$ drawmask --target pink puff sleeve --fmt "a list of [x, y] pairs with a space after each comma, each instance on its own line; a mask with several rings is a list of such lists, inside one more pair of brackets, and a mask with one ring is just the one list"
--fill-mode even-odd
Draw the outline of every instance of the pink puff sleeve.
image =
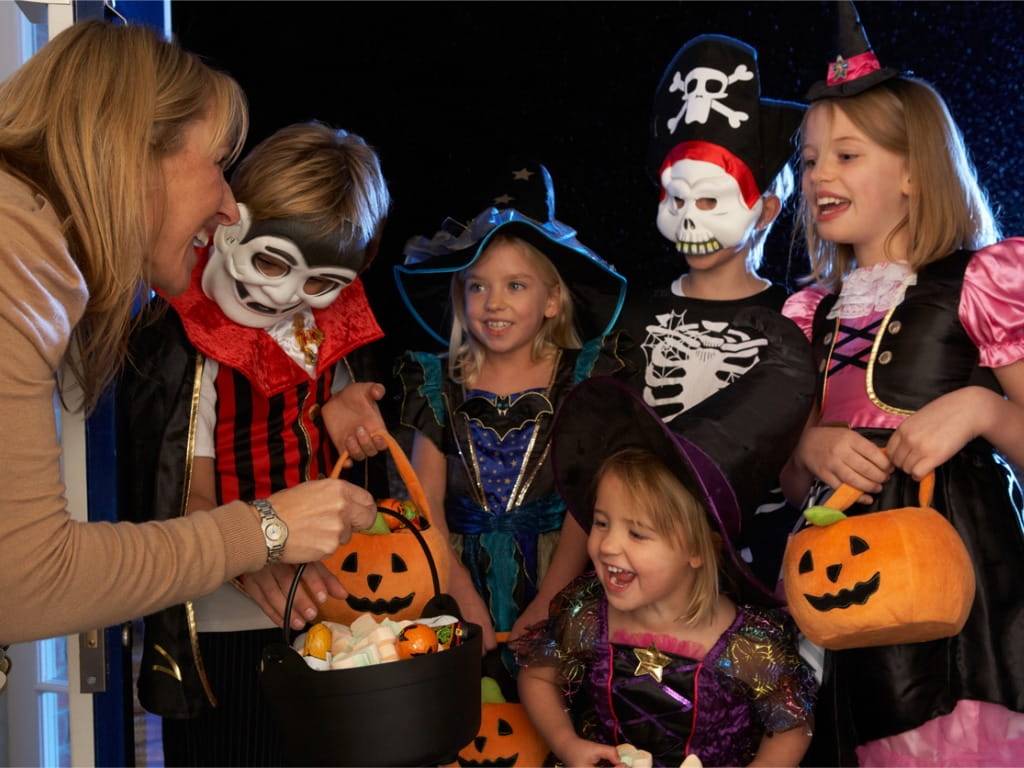
[[813, 322], [815, 313], [820, 302], [829, 292], [823, 287], [815, 285], [800, 290], [788, 297], [782, 309], [782, 314], [795, 322], [809, 340], [811, 340]]
[[965, 273], [959, 309], [960, 321], [979, 351], [981, 366], [996, 368], [1008, 365], [1024, 358], [1024, 238], [1011, 238], [979, 250], [971, 258]]

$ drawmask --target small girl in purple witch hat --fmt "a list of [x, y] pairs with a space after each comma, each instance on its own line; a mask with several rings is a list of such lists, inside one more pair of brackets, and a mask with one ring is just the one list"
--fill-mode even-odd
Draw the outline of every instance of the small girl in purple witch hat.
[[536, 727], [564, 765], [621, 764], [626, 745], [649, 752], [654, 766], [678, 766], [693, 754], [705, 765], [798, 766], [810, 740], [810, 723], [817, 686], [811, 671], [798, 654], [796, 625], [755, 582], [733, 547], [741, 522], [736, 495], [721, 469], [697, 446], [672, 432], [638, 394], [616, 379], [597, 377], [581, 383], [566, 400], [554, 425], [553, 456], [556, 482], [576, 520], [588, 533], [588, 552], [595, 569], [566, 587], [551, 604], [549, 620], [533, 626], [518, 644], [520, 697]]
[[827, 655], [822, 700], [835, 704], [834, 723], [821, 716], [813, 748], [833, 730], [837, 740], [817, 758], [835, 766], [857, 759], [871, 765], [1021, 765], [1024, 761], [1024, 604], [1024, 539], [1021, 490], [1008, 463], [1024, 465], [1024, 239], [1001, 240], [947, 105], [928, 83], [881, 65], [867, 43], [853, 4], [841, 3], [841, 54], [807, 96], [812, 101], [801, 128], [803, 201], [800, 215], [810, 256], [813, 284], [790, 298], [783, 311], [803, 327], [820, 362], [819, 403], [782, 476], [789, 499], [812, 504], [843, 482], [865, 491], [855, 513], [917, 505], [918, 481], [934, 469], [936, 482], [933, 505], [959, 532], [973, 558], [978, 595], [963, 631], [953, 637], [920, 643], [839, 651]]

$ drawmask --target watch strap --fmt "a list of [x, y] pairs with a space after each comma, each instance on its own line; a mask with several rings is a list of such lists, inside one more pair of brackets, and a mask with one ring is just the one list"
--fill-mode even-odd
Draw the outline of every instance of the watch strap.
[[277, 514], [271, 503], [266, 499], [254, 499], [248, 503], [258, 512], [261, 518], [261, 527], [265, 538], [267, 549], [267, 564], [272, 564], [279, 561], [283, 553], [288, 534], [288, 527]]

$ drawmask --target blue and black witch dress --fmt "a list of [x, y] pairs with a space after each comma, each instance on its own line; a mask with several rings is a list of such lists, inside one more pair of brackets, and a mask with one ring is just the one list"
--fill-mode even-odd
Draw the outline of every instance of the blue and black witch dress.
[[447, 464], [445, 514], [455, 550], [470, 573], [475, 587], [488, 606], [496, 632], [507, 632], [534, 597], [553, 555], [567, 508], [556, 491], [549, 454], [552, 420], [562, 400], [575, 384], [593, 375], [635, 376], [634, 348], [624, 334], [618, 333], [588, 343], [581, 349], [560, 351], [549, 386], [501, 396], [481, 389], [468, 389], [448, 376], [445, 356], [409, 351], [397, 362], [396, 371], [402, 383], [401, 423], [422, 433], [445, 455]]

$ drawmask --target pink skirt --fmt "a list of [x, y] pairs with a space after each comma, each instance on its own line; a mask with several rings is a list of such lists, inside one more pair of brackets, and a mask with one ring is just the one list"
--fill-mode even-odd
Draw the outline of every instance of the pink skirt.
[[938, 717], [912, 730], [867, 743], [856, 749], [860, 766], [914, 766], [1003, 767], [1012, 768], [1024, 766], [1024, 715], [989, 702], [961, 700], [950, 714]]

